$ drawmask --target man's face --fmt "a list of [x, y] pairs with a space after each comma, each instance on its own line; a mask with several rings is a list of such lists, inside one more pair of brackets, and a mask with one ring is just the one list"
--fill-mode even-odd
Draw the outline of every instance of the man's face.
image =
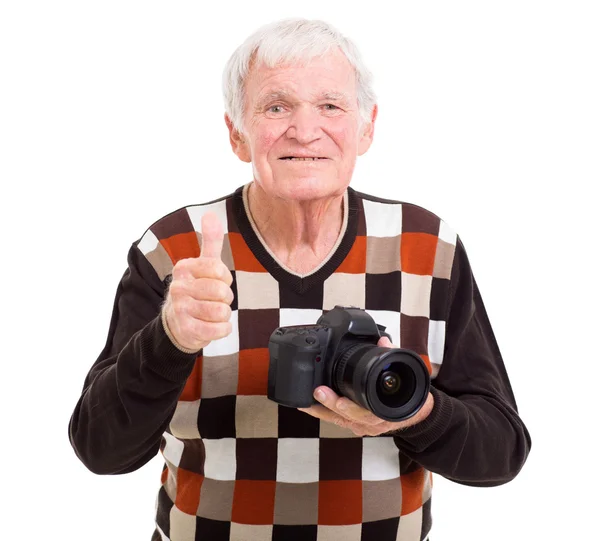
[[263, 65], [253, 66], [246, 81], [245, 99], [244, 135], [235, 132], [230, 121], [226, 119], [230, 131], [232, 147], [240, 159], [252, 163], [255, 181], [270, 195], [295, 200], [306, 200], [342, 194], [350, 182], [357, 156], [366, 152], [371, 144], [377, 108], [373, 110], [371, 123], [362, 124], [358, 110], [355, 71], [343, 54], [337, 51], [321, 58], [313, 59], [305, 65], [297, 64], [268, 68]]

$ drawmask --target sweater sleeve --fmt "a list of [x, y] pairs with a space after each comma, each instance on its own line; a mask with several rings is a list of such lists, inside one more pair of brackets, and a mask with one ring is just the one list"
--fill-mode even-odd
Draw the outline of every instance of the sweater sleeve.
[[444, 355], [438, 375], [432, 382], [431, 392], [434, 398], [434, 408], [425, 420], [406, 429], [393, 433], [397, 445], [403, 453], [429, 470], [461, 484], [473, 486], [494, 486], [503, 484], [513, 479], [523, 466], [531, 446], [530, 434], [519, 416], [510, 382], [462, 241], [458, 238], [451, 276]]
[[118, 286], [106, 345], [86, 376], [82, 392], [69, 423], [69, 437], [76, 454], [88, 469], [97, 474], [122, 474], [138, 469], [154, 457], [159, 449], [162, 435], [169, 423], [187, 379], [193, 368], [197, 354], [187, 354], [176, 348], [165, 333], [159, 313], [165, 296], [165, 286], [135, 243], [128, 253], [128, 266]]

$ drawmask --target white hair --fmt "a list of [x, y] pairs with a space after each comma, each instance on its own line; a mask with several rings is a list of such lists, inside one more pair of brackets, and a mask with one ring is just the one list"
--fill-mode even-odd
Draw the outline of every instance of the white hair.
[[228, 61], [223, 74], [223, 92], [226, 112], [237, 130], [243, 134], [244, 102], [245, 82], [253, 61], [261, 63], [271, 68], [283, 63], [303, 62], [324, 55], [338, 47], [355, 70], [357, 86], [357, 98], [360, 119], [363, 123], [370, 122], [372, 109], [376, 102], [376, 96], [372, 86], [372, 75], [363, 62], [356, 45], [328, 23], [320, 20], [309, 20], [301, 18], [289, 18], [265, 25], [250, 36], [236, 49]]

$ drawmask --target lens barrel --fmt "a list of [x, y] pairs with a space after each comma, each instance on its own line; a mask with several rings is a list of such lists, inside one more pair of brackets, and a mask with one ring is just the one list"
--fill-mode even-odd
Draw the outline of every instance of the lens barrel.
[[339, 393], [349, 398], [381, 418], [390, 421], [398, 422], [409, 418], [416, 414], [426, 401], [430, 385], [429, 373], [425, 364], [418, 354], [410, 350], [398, 348], [388, 348], [362, 343], [351, 346], [334, 360], [333, 379]]

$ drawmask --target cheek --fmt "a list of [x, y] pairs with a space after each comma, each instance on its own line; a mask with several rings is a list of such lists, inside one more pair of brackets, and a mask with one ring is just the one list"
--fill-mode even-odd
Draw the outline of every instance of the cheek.
[[331, 135], [337, 146], [345, 151], [349, 149], [353, 149], [357, 147], [358, 139], [358, 127], [353, 125], [348, 125], [348, 123], [343, 123], [343, 124], [331, 126]]
[[256, 131], [253, 138], [254, 142], [254, 151], [253, 153], [258, 159], [267, 157], [272, 148], [281, 136], [281, 131], [272, 126], [268, 128], [263, 127]]

